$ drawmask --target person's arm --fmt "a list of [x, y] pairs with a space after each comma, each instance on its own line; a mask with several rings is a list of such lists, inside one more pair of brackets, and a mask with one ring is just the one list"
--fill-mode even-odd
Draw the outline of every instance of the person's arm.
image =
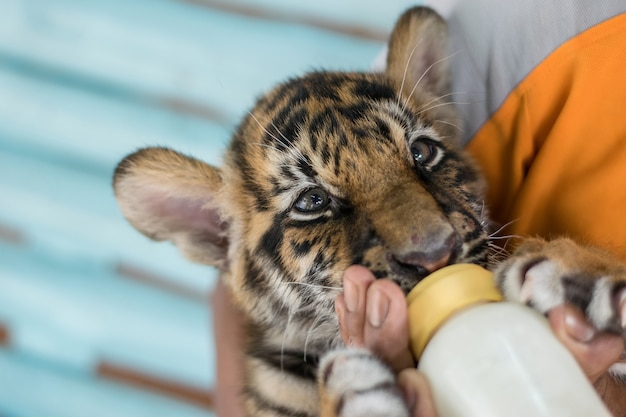
[[241, 314], [232, 303], [230, 291], [220, 280], [211, 296], [216, 354], [217, 376], [214, 397], [216, 415], [222, 417], [244, 417], [241, 396], [241, 390], [243, 383], [243, 319]]

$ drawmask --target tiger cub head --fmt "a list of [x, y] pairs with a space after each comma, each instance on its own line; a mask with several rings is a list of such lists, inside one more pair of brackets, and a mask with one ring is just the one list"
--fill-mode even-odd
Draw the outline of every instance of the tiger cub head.
[[333, 302], [342, 285], [342, 274], [350, 264], [363, 264], [378, 277], [394, 280], [407, 292], [430, 272], [448, 264], [460, 262], [486, 263], [487, 247], [481, 177], [457, 142], [458, 129], [449, 89], [445, 22], [428, 8], [411, 9], [400, 18], [391, 36], [386, 72], [378, 73], [315, 72], [282, 83], [261, 98], [236, 130], [221, 167], [214, 167], [166, 148], [145, 148], [125, 158], [115, 170], [114, 189], [124, 215], [139, 231], [156, 240], [172, 240], [189, 259], [218, 267], [233, 290], [236, 301], [257, 325], [280, 326], [281, 320], [326, 321], [336, 327]]

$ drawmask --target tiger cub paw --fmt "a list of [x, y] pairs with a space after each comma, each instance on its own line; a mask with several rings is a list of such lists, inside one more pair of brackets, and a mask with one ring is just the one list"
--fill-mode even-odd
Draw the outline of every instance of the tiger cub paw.
[[347, 348], [333, 351], [325, 355], [320, 364], [319, 373], [319, 385], [322, 403], [322, 417], [408, 417], [409, 413], [403, 397], [402, 392], [396, 383], [396, 378], [392, 371], [381, 361], [366, 349]]
[[606, 331], [623, 335], [626, 322], [626, 266], [610, 254], [595, 248], [581, 246], [568, 239], [562, 238], [550, 241], [535, 239], [527, 239], [518, 247], [511, 257], [499, 265], [495, 271], [496, 281], [507, 299], [524, 303], [545, 314], [555, 306], [565, 303], [573, 304], [584, 312], [589, 323], [599, 331]]

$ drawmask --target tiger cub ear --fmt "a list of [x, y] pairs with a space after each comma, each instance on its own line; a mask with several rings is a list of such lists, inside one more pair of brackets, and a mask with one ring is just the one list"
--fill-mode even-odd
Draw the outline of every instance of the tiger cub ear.
[[415, 7], [406, 11], [398, 20], [393, 30], [389, 41], [386, 73], [402, 91], [403, 96], [407, 98], [417, 95], [416, 89], [427, 92], [440, 97], [450, 92], [450, 81], [448, 60], [449, 56], [447, 46], [447, 26], [443, 18], [432, 9], [425, 7]]
[[137, 230], [154, 240], [170, 240], [177, 246], [184, 256], [192, 261], [211, 265], [221, 268], [225, 268], [228, 242], [225, 234], [228, 225], [220, 218], [216, 197], [222, 185], [221, 170], [200, 161], [165, 148], [144, 148], [128, 156], [117, 165], [113, 180], [114, 192], [119, 205], [125, 217]]

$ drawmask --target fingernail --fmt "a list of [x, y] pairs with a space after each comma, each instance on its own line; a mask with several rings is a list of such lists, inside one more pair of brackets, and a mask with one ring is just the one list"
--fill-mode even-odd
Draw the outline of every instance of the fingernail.
[[569, 335], [576, 340], [580, 342], [585, 343], [589, 342], [595, 335], [595, 330], [585, 321], [579, 315], [574, 312], [570, 310], [566, 310], [564, 314], [564, 320], [565, 328]]
[[350, 312], [355, 312], [358, 307], [358, 301], [359, 295], [357, 286], [349, 280], [344, 280], [344, 298], [346, 309]]
[[368, 321], [370, 325], [377, 328], [381, 327], [387, 315], [389, 307], [389, 299], [383, 292], [374, 290], [372, 294], [370, 299], [367, 304], [367, 315]]

